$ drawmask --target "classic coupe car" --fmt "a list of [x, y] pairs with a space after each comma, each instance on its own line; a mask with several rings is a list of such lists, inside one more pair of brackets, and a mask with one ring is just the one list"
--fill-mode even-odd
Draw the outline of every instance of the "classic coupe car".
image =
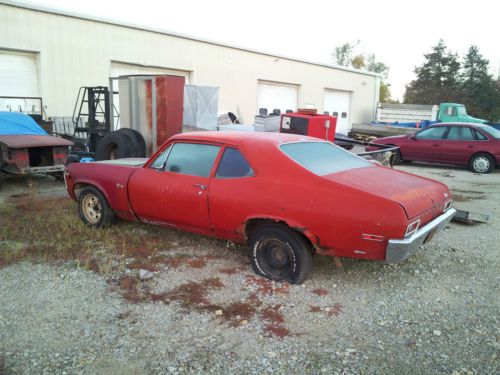
[[333, 256], [397, 262], [405, 259], [451, 220], [454, 214], [450, 192], [444, 184], [428, 179], [376, 165], [329, 142], [314, 138], [290, 134], [229, 132], [197, 132], [179, 134], [172, 137], [149, 159], [122, 159], [83, 164], [75, 163], [68, 166], [64, 174], [69, 195], [78, 202], [79, 214], [85, 224], [96, 227], [108, 225], [116, 218], [169, 226], [206, 235], [248, 244], [251, 263], [256, 273], [274, 280], [287, 280], [292, 283], [302, 283], [311, 271], [313, 253]]
[[[489, 125], [469, 123], [442, 123], [422, 129], [414, 134], [381, 138], [372, 142], [376, 143], [395, 146], [399, 147], [396, 161], [417, 161], [464, 166], [468, 166], [470, 170], [476, 173], [489, 173], [500, 165], [500, 131]], [[376, 150], [376, 147], [368, 146], [365, 150], [370, 151]]]

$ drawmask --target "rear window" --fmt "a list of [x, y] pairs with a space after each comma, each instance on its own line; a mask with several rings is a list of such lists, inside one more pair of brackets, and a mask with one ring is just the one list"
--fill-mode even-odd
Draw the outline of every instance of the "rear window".
[[280, 149], [290, 158], [308, 170], [317, 175], [325, 175], [350, 169], [366, 167], [373, 167], [372, 163], [348, 152], [339, 147], [327, 142], [298, 142], [279, 145]]

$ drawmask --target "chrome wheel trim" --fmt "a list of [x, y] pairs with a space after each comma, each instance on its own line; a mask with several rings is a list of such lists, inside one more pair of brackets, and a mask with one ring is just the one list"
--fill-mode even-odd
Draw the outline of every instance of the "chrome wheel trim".
[[98, 197], [93, 194], [88, 194], [83, 197], [82, 202], [82, 211], [85, 218], [90, 224], [94, 224], [98, 223], [102, 215], [102, 205]]
[[487, 158], [483, 156], [481, 156], [474, 159], [473, 164], [474, 170], [481, 173], [486, 172], [490, 167], [490, 160]]

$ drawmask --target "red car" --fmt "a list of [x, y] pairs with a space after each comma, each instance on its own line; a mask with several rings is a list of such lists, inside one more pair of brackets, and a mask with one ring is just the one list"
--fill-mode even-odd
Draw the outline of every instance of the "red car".
[[206, 235], [248, 244], [251, 262], [257, 274], [273, 279], [301, 283], [310, 274], [312, 253], [395, 262], [405, 259], [451, 220], [455, 212], [451, 207], [451, 196], [447, 186], [436, 181], [376, 165], [329, 142], [314, 138], [290, 134], [229, 132], [197, 132], [179, 134], [172, 137], [149, 159], [122, 159], [91, 163], [75, 163], [68, 166], [64, 174], [69, 195], [78, 202], [80, 216], [84, 223], [97, 227], [110, 224], [116, 216], [123, 219], [169, 226]]
[[[376, 139], [374, 143], [398, 146], [400, 151], [396, 157], [397, 161], [419, 161], [464, 166], [468, 166], [474, 173], [489, 173], [500, 165], [500, 131], [488, 125], [469, 123], [443, 123], [427, 127], [411, 135], [395, 136]], [[370, 146], [365, 149], [372, 152], [376, 147]]]

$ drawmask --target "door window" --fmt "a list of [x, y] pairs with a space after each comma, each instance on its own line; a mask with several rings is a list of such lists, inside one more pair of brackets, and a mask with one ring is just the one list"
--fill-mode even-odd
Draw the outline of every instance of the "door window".
[[240, 151], [234, 148], [226, 148], [219, 164], [216, 174], [216, 178], [234, 178], [254, 176], [253, 171], [251, 167], [245, 158]]
[[447, 129], [447, 127], [433, 127], [423, 130], [416, 134], [416, 138], [422, 140], [426, 140], [443, 139], [444, 134]]
[[447, 136], [448, 141], [449, 140], [474, 140], [474, 137], [470, 127], [460, 126], [451, 126]]
[[220, 146], [202, 144], [188, 143], [175, 143], [168, 157], [165, 167], [165, 171], [203, 177], [209, 177], [215, 160], [220, 149]]

